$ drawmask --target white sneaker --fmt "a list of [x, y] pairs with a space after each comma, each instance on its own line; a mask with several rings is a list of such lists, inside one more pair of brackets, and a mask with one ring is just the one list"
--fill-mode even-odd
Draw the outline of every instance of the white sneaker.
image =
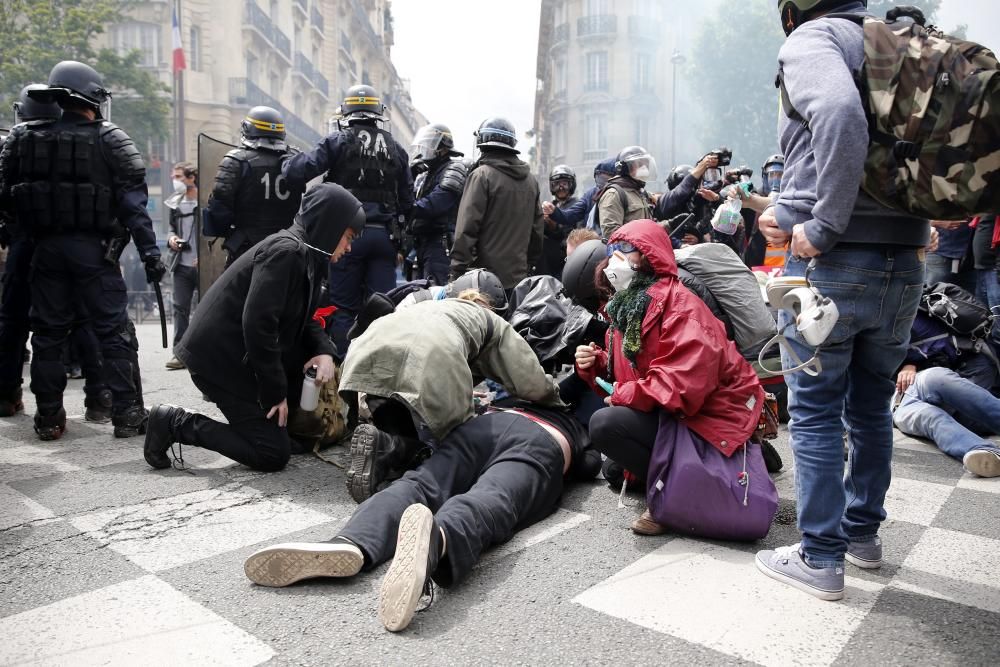
[[963, 465], [968, 472], [974, 475], [985, 478], [1000, 477], [1000, 454], [992, 450], [980, 449], [976, 449], [966, 453], [963, 458]]
[[257, 585], [273, 587], [284, 587], [304, 579], [319, 577], [349, 577], [358, 573], [364, 564], [363, 554], [358, 547], [345, 541], [318, 543], [283, 543], [261, 549], [249, 556], [244, 565], [246, 576]]

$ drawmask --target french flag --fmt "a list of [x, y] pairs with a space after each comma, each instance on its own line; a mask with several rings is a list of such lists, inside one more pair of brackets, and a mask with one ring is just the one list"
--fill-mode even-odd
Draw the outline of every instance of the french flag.
[[181, 37], [180, 28], [176, 7], [174, 7], [172, 17], [172, 36], [173, 58], [173, 73], [176, 74], [181, 71], [186, 69], [186, 62], [183, 49]]

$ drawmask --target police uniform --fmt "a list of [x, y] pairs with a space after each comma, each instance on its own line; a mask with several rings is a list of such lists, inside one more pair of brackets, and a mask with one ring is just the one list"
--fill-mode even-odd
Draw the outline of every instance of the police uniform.
[[121, 224], [131, 236], [145, 262], [158, 262], [160, 253], [147, 211], [147, 192], [143, 160], [129, 136], [114, 124], [66, 111], [61, 119], [16, 126], [0, 154], [0, 202], [35, 243], [31, 269], [31, 325], [34, 330], [31, 387], [37, 402], [36, 430], [40, 419], [54, 418], [62, 412], [62, 396], [67, 382], [61, 354], [72, 327], [78, 304], [88, 315], [101, 349], [106, 384], [112, 395], [115, 424], [136, 420], [135, 410], [141, 410], [141, 390], [137, 387], [136, 340], [127, 316], [126, 287], [115, 257], [107, 258], [110, 238], [124, 234]]
[[413, 206], [413, 219], [410, 231], [415, 238], [415, 247], [419, 272], [413, 279], [432, 279], [437, 286], [447, 284], [449, 268], [448, 250], [454, 233], [457, 212], [467, 175], [467, 168], [461, 160], [446, 158], [428, 162], [429, 168], [415, 180], [416, 200]]
[[283, 172], [290, 186], [304, 188], [305, 184], [317, 176], [323, 175], [325, 182], [337, 183], [352, 193], [363, 205], [366, 215], [364, 234], [353, 241], [351, 251], [335, 264], [330, 264], [329, 283], [329, 299], [337, 309], [330, 319], [329, 331], [341, 356], [347, 354], [347, 333], [369, 294], [387, 292], [395, 286], [396, 249], [393, 231], [400, 217], [408, 214], [413, 204], [413, 185], [405, 149], [372, 119], [352, 120], [348, 115], [349, 126], [326, 137], [311, 151], [295, 155], [284, 163]]

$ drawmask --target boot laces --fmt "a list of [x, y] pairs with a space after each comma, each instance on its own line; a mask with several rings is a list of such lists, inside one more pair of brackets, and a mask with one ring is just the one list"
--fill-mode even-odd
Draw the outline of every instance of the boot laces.
[[421, 598], [421, 602], [424, 602], [423, 606], [417, 609], [417, 613], [423, 612], [430, 608], [433, 605], [435, 596], [435, 585], [429, 576], [424, 584]]

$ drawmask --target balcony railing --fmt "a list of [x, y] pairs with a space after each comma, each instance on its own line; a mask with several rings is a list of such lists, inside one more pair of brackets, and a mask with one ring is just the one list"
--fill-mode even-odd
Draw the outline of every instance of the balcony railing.
[[609, 82], [606, 78], [602, 80], [590, 81], [586, 81], [584, 87], [585, 91], [591, 92], [594, 91], [605, 91], [609, 90]]
[[617, 17], [614, 15], [593, 15], [579, 18], [577, 24], [577, 31], [579, 37], [606, 34], [615, 34], [617, 27]]
[[314, 66], [307, 56], [301, 52], [296, 51], [294, 61], [294, 72], [301, 74], [327, 98], [329, 94], [329, 85], [327, 80]]
[[317, 29], [320, 33], [324, 33], [324, 17], [314, 4], [311, 10], [310, 20], [313, 28]]
[[661, 26], [660, 22], [646, 17], [638, 16], [628, 16], [628, 32], [629, 36], [644, 39], [655, 40], [661, 38]]
[[308, 14], [308, 0], [293, 0], [292, 2], [293, 8], [300, 10], [304, 16]]
[[279, 111], [285, 119], [286, 131], [291, 135], [310, 144], [316, 144], [323, 136], [303, 119], [293, 113], [264, 91], [251, 80], [242, 78], [229, 78], [230, 104], [237, 107], [269, 106]]
[[553, 29], [552, 44], [555, 45], [567, 41], [570, 35], [570, 27], [568, 23], [562, 23]]
[[244, 18], [244, 25], [252, 28], [258, 32], [290, 61], [291, 58], [291, 41], [287, 35], [278, 28], [267, 14], [253, 0], [248, 0], [245, 5]]
[[291, 59], [291, 39], [276, 26], [274, 28], [274, 34], [273, 41], [275, 48], [287, 58]]

